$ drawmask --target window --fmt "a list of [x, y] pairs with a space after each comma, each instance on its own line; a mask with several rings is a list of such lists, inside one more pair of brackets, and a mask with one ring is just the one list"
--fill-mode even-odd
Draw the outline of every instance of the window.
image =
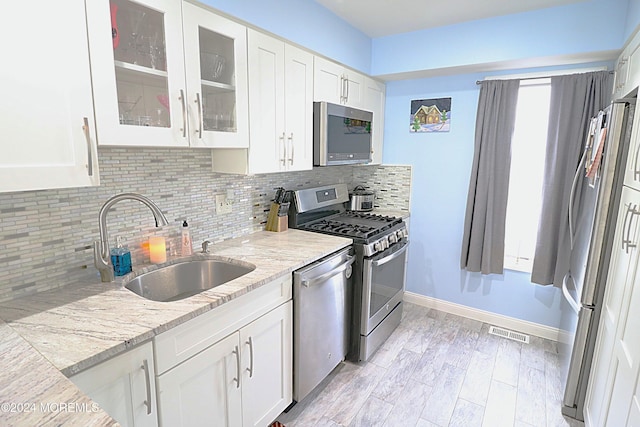
[[538, 224], [542, 200], [542, 191], [551, 89], [550, 79], [522, 80], [519, 91], [514, 134], [512, 141], [512, 150], [506, 219], [504, 268], [514, 270], [531, 272], [536, 243]]

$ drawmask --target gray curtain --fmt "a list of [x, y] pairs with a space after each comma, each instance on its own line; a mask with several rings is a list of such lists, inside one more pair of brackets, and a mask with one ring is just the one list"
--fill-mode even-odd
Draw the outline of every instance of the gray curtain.
[[520, 80], [489, 80], [482, 83], [479, 99], [476, 123], [475, 140], [475, 148], [467, 201], [461, 257], [461, 268], [474, 272], [503, 274], [505, 225], [511, 154], [511, 143], [515, 122], [515, 114]]
[[551, 98], [543, 190], [542, 210], [539, 224], [536, 248], [532, 272], [532, 282], [545, 285], [552, 284], [561, 287], [563, 278], [569, 267], [570, 247], [568, 223], [568, 207], [572, 181], [581, 156], [586, 136], [588, 120], [609, 104], [613, 77], [608, 71], [552, 77], [551, 82]]

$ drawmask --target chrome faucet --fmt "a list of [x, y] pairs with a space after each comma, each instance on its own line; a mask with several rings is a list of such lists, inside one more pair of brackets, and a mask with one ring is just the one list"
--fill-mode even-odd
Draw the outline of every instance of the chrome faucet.
[[104, 203], [99, 213], [99, 222], [100, 240], [94, 242], [94, 264], [99, 271], [102, 282], [110, 282], [114, 280], [114, 272], [110, 263], [109, 246], [106, 218], [108, 212], [114, 204], [122, 200], [135, 200], [140, 202], [149, 207], [155, 217], [156, 227], [168, 225], [168, 220], [155, 203], [145, 196], [135, 193], [121, 193], [112, 197]]

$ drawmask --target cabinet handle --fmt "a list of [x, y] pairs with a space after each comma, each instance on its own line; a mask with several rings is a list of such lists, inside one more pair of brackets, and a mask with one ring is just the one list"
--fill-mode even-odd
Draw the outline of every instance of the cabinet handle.
[[623, 238], [623, 248], [628, 255], [629, 249], [637, 247], [636, 243], [632, 243], [631, 236], [631, 232], [634, 214], [635, 215], [640, 213], [637, 209], [637, 205], [633, 205], [633, 208], [630, 203], [627, 213], [625, 215], [625, 220], [623, 224], [623, 230], [626, 225], [627, 219], [628, 214], [630, 213], [629, 221], [626, 233], [626, 238]]
[[87, 145], [87, 157], [88, 162], [87, 164], [88, 174], [91, 178], [93, 175], [93, 165], [92, 146], [90, 136], [90, 131], [88, 118], [84, 116], [83, 121], [84, 125], [82, 127]]
[[186, 138], [186, 128], [187, 124], [186, 107], [186, 100], [184, 94], [184, 90], [180, 88], [180, 95], [179, 99], [181, 102], [182, 111], [183, 125], [182, 130], [181, 128], [183, 138]]
[[280, 160], [281, 161], [283, 166], [286, 165], [286, 151], [285, 136], [285, 132], [283, 132], [279, 139], [281, 143], [282, 153]]
[[252, 378], [253, 374], [254, 366], [254, 357], [253, 344], [252, 337], [249, 337], [248, 341], [245, 343], [249, 345], [250, 355], [250, 366], [246, 369], [249, 373], [249, 378]]
[[631, 211], [631, 206], [630, 203], [628, 207], [627, 205], [627, 210], [625, 213], [624, 218], [621, 239], [622, 237], [622, 250], [626, 250], [625, 246], [627, 242], [625, 238], [624, 231], [627, 227], [627, 222], [629, 214]]
[[145, 375], [146, 393], [146, 399], [144, 402], [147, 408], [147, 415], [151, 414], [152, 397], [151, 395], [150, 374], [148, 364], [148, 360], [144, 358], [142, 367], [140, 368], [144, 370]]
[[634, 172], [633, 179], [637, 181], [640, 180], [640, 171], [638, 167], [638, 163], [640, 152], [640, 141], [637, 145], [636, 149], [634, 162], [633, 171]]
[[293, 165], [294, 161], [294, 151], [293, 136], [293, 132], [291, 132], [290, 137], [289, 135], [288, 140], [290, 144], [290, 157], [289, 159], [290, 165]]
[[200, 93], [196, 93], [196, 98], [195, 103], [197, 104], [198, 112], [198, 124], [199, 128], [198, 130], [199, 138], [202, 139], [203, 125], [203, 113], [202, 109], [203, 109], [200, 97]]
[[344, 80], [345, 82], [345, 103], [349, 102], [348, 101], [349, 95], [349, 83], [348, 76], [346, 76]]
[[240, 358], [239, 347], [235, 345], [235, 349], [232, 353], [236, 355], [236, 370], [237, 374], [236, 378], [233, 379], [234, 382], [235, 380], [237, 384], [237, 388], [240, 388], [240, 375], [241, 377], [240, 370]]

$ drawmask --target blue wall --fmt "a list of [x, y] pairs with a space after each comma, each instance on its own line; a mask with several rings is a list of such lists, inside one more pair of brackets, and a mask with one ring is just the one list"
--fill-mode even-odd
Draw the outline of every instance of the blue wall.
[[370, 75], [371, 57], [371, 39], [366, 35], [348, 24], [336, 15], [312, 0], [200, 0], [205, 4], [305, 47]]
[[[479, 89], [476, 81], [484, 78], [487, 74], [467, 74], [454, 76], [387, 82], [383, 161], [389, 164], [409, 164], [413, 166], [411, 210], [411, 245], [407, 278], [407, 290], [423, 295], [552, 327], [559, 327], [561, 291], [553, 286], [540, 286], [531, 283], [529, 274], [507, 270], [504, 275], [483, 276], [461, 270], [459, 265], [464, 217], [474, 146], [475, 123]], [[409, 128], [410, 101], [416, 99], [438, 98], [451, 96], [451, 131], [444, 133], [410, 133]], [[550, 68], [531, 70], [511, 70], [510, 73], [519, 73], [550, 70]], [[610, 62], [582, 66], [613, 66]]]
[[625, 40], [632, 36], [637, 26], [640, 22], [640, 0], [629, 0], [628, 2], [627, 17], [625, 25]]
[[471, 64], [490, 64], [508, 61], [520, 61], [525, 59], [582, 54], [590, 52], [619, 50], [625, 41], [625, 28], [628, 0], [591, 0], [570, 5], [511, 15], [485, 19], [454, 25], [378, 38], [373, 40], [373, 52], [372, 75], [381, 75], [412, 71], [467, 66]]

